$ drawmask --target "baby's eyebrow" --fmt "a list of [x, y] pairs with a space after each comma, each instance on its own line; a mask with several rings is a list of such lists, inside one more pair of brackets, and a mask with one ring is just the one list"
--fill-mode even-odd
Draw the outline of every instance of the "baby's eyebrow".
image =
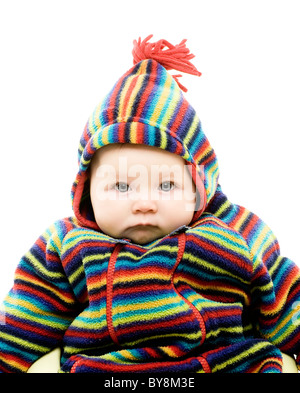
[[174, 169], [174, 167], [169, 168], [163, 167], [163, 168], [159, 170], [158, 174], [161, 176], [166, 176], [174, 178], [182, 178], [183, 176], [184, 168], [182, 168], [178, 167]]
[[152, 164], [148, 167], [147, 165], [139, 164], [134, 165], [130, 166], [125, 165], [119, 165], [117, 163], [113, 164], [100, 164], [97, 169], [96, 176], [106, 179], [109, 181], [113, 180], [132, 181], [141, 178], [145, 176], [149, 177], [154, 181], [158, 179], [160, 182], [163, 178], [167, 178], [172, 180], [176, 179], [177, 180], [183, 179], [184, 175], [184, 167], [177, 165], [168, 166], [167, 164], [160, 165]]

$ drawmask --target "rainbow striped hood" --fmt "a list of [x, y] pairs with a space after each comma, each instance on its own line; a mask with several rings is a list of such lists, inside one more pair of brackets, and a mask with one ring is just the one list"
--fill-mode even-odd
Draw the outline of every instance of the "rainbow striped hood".
[[[200, 176], [203, 181], [205, 192], [200, 190], [200, 195], [205, 195], [206, 203], [210, 201], [215, 193], [218, 183], [218, 165], [215, 153], [201, 127], [200, 121], [195, 111], [183, 95], [182, 90], [186, 90], [177, 80], [178, 76], [173, 77], [166, 68], [171, 68], [165, 60], [160, 58], [157, 62], [153, 54], [145, 53], [153, 58], [139, 61], [119, 79], [112, 89], [96, 108], [88, 120], [81, 139], [78, 152], [79, 170], [72, 188], [72, 199], [75, 215], [82, 225], [95, 229], [99, 229], [94, 219], [89, 198], [89, 186], [86, 174], [93, 155], [100, 148], [108, 144], [117, 143], [124, 143], [143, 144], [160, 148], [180, 156], [195, 169], [192, 173], [196, 176]], [[176, 48], [182, 63], [181, 51], [185, 48], [185, 64], [181, 68], [177, 63], [177, 68], [196, 75], [201, 75], [191, 64], [189, 60], [193, 55], [187, 55], [184, 41]], [[161, 46], [168, 44], [172, 52], [170, 57], [174, 62], [174, 47], [164, 41]], [[140, 50], [142, 42], [136, 43], [135, 48]], [[201, 212], [197, 211], [193, 218], [198, 219]], [[169, 51], [164, 50], [159, 52], [164, 54]]]

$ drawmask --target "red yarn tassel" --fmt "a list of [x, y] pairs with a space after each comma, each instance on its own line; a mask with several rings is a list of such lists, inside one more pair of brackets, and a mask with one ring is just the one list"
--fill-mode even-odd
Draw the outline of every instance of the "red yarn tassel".
[[[145, 59], [151, 59], [155, 60], [168, 70], [172, 69], [194, 75], [199, 76], [202, 74], [197, 69], [190, 61], [194, 56], [185, 45], [186, 39], [182, 40], [179, 44], [174, 46], [167, 41], [162, 39], [154, 43], [147, 42], [154, 36], [150, 35], [143, 40], [142, 42], [140, 37], [137, 42], [135, 39], [133, 42], [134, 47], [132, 52], [133, 56], [133, 63], [136, 64]], [[175, 75], [174, 78], [182, 90], [186, 92], [188, 90], [180, 83], [179, 83], [177, 78], [182, 76], [180, 75]]]

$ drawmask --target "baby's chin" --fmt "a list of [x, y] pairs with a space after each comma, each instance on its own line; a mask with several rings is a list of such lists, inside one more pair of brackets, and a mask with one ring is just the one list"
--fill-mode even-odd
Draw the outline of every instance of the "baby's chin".
[[164, 233], [156, 227], [151, 227], [145, 226], [147, 227], [142, 227], [130, 228], [130, 230], [125, 233], [123, 237], [131, 240], [133, 243], [143, 245], [150, 243], [156, 240], [165, 236], [166, 234]]

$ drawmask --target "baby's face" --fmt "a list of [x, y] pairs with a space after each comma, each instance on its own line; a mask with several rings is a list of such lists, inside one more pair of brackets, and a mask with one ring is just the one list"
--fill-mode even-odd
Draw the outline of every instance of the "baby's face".
[[126, 238], [138, 244], [145, 244], [168, 234], [183, 225], [188, 225], [193, 218], [196, 202], [196, 192], [195, 187], [185, 162], [181, 157], [158, 148], [143, 145], [125, 144], [112, 144], [98, 150], [92, 160], [90, 178], [91, 182], [90, 189], [91, 200], [96, 221], [101, 230], [108, 235], [115, 238]]

